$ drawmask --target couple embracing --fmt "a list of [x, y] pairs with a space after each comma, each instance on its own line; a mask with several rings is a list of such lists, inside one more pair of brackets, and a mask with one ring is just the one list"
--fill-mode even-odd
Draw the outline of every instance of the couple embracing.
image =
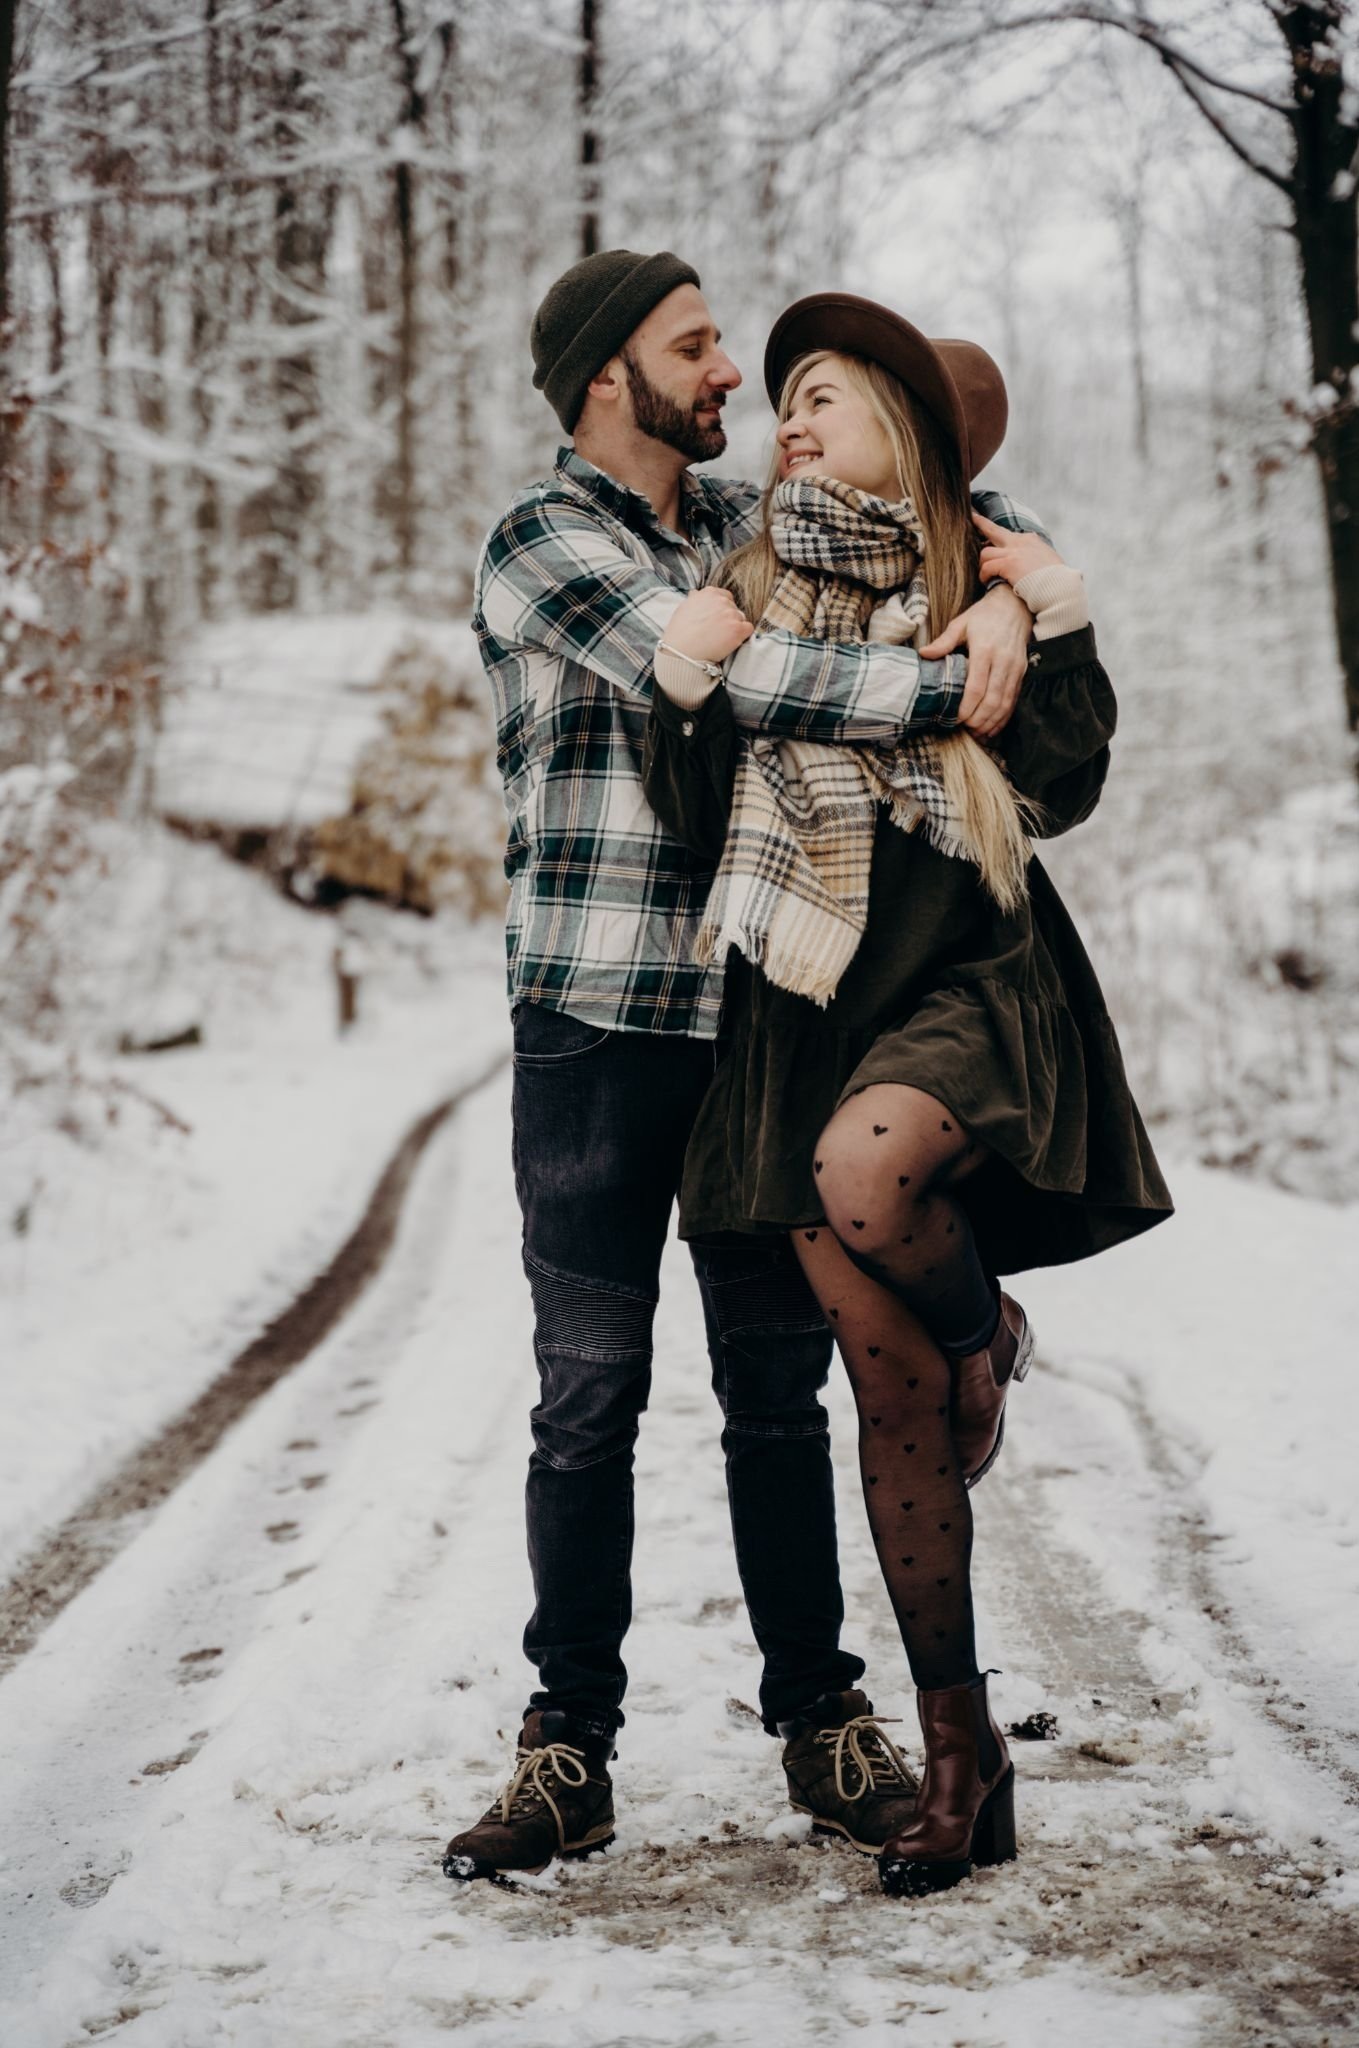
[[[1001, 1451], [1007, 1396], [1032, 1359], [1033, 1332], [999, 1277], [1091, 1255], [1171, 1213], [1092, 967], [1032, 844], [1079, 823], [1099, 801], [1116, 713], [1075, 572], [1009, 499], [971, 486], [1001, 444], [1008, 406], [999, 370], [973, 343], [931, 340], [888, 309], [842, 293], [802, 298], [776, 321], [764, 359], [777, 451], [766, 490], [693, 472], [725, 448], [721, 412], [740, 381], [688, 264], [616, 249], [581, 261], [549, 290], [532, 327], [536, 378], [570, 438], [549, 478], [520, 494], [488, 538], [479, 567], [476, 627], [495, 702], [509, 825], [508, 959], [514, 1033], [513, 1146], [540, 1383], [526, 1493], [535, 1604], [523, 1645], [538, 1673], [510, 1778], [482, 1819], [449, 1842], [443, 1868], [458, 1879], [532, 1870], [613, 1840], [611, 1763], [622, 1724], [633, 1530], [633, 1445], [648, 1396], [660, 1259], [675, 1202], [702, 1296], [741, 1585], [763, 1664], [759, 1703], [797, 1810], [878, 1862], [885, 1891], [923, 1895], [1014, 1854], [1013, 1769], [977, 1663], [971, 1590], [972, 1490]], [[820, 1402], [837, 1347], [855, 1396], [866, 1513], [916, 1689], [925, 1763], [919, 1782], [873, 1712], [862, 1660], [845, 1647], [827, 1416]]]

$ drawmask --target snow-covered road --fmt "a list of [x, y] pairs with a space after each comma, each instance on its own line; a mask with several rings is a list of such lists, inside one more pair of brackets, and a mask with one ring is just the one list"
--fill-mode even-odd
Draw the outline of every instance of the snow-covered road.
[[[421, 2047], [454, 2033], [470, 2048], [907, 2040], [914, 2048], [1330, 2042], [1356, 2038], [1359, 1742], [1352, 1619], [1359, 1531], [1347, 1475], [1355, 1396], [1346, 1264], [1355, 1216], [1188, 1168], [1175, 1175], [1180, 1220], [1092, 1266], [1023, 1285], [1040, 1331], [1040, 1366], [1020, 1394], [1004, 1460], [977, 1496], [982, 1635], [1004, 1721], [1050, 1711], [1058, 1739], [1017, 1745], [1021, 1859], [934, 1903], [885, 1902], [870, 1862], [807, 1835], [783, 1804], [778, 1755], [750, 1710], [757, 1678], [728, 1539], [718, 1432], [688, 1261], [673, 1247], [659, 1320], [656, 1388], [639, 1459], [637, 1600], [615, 1848], [509, 1891], [451, 1886], [438, 1869], [443, 1839], [483, 1804], [507, 1764], [527, 1676], [516, 1643], [529, 1602], [520, 1501], [533, 1373], [508, 1158], [508, 1086], [502, 1075], [473, 1097], [428, 1148], [385, 1272], [334, 1333], [251, 1410], [0, 1683], [0, 2042], [48, 2048], [109, 2036], [134, 2048]], [[832, 1388], [849, 1608], [880, 1710], [909, 1713], [903, 1666], [858, 1503], [849, 1402], [838, 1375]]]

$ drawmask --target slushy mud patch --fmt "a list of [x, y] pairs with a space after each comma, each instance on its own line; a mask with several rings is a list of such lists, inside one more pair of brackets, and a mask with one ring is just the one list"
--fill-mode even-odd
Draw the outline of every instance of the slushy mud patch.
[[1133, 1995], [1144, 1989], [1211, 2001], [1196, 2041], [1206, 2048], [1282, 2042], [1325, 2048], [1343, 2039], [1359, 1997], [1359, 1963], [1352, 1932], [1309, 1877], [1225, 1836], [1208, 1843], [1188, 1834], [1154, 1859], [1111, 1820], [1125, 1847], [1102, 1849], [1097, 1836], [1064, 1845], [1047, 1839], [1055, 1819], [1037, 1786], [1026, 1801], [1020, 1788], [1020, 1861], [1002, 1870], [979, 1872], [943, 1899], [891, 1901], [880, 1893], [875, 1861], [817, 1836], [792, 1846], [718, 1835], [678, 1845], [619, 1846], [584, 1865], [557, 1865], [530, 1885], [456, 1887], [462, 1912], [508, 1936], [554, 1945], [589, 1936], [618, 1948], [684, 1950], [726, 1940], [738, 1966], [815, 1955], [824, 1967], [842, 1966], [888, 1990], [926, 1992], [943, 1984], [980, 1991], [1062, 1967], [1095, 1973]]

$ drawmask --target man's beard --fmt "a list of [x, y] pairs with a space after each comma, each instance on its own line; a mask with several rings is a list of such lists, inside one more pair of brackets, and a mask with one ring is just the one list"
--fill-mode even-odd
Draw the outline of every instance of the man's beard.
[[[691, 461], [702, 462], [720, 455], [726, 447], [726, 434], [720, 422], [712, 426], [702, 426], [697, 417], [697, 406], [686, 409], [662, 391], [649, 380], [634, 355], [625, 349], [620, 353], [627, 368], [635, 423], [641, 432], [675, 449]], [[705, 408], [721, 404], [719, 397], [709, 397], [702, 402]]]

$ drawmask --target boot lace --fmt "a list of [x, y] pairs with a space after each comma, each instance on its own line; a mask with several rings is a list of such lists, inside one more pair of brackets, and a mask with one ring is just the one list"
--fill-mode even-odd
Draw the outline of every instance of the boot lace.
[[[905, 1760], [884, 1730], [885, 1717], [862, 1715], [850, 1719], [840, 1726], [819, 1730], [818, 1740], [833, 1748], [837, 1796], [852, 1803], [876, 1792], [913, 1789]], [[850, 1791], [846, 1781], [846, 1763], [853, 1766], [858, 1775], [857, 1789]], [[890, 1717], [894, 1726], [900, 1717]]]
[[552, 1812], [560, 1843], [566, 1839], [562, 1814], [545, 1780], [554, 1777], [559, 1787], [578, 1789], [587, 1784], [588, 1774], [583, 1751], [568, 1744], [554, 1743], [531, 1749], [520, 1748], [517, 1752], [515, 1769], [499, 1798], [499, 1817], [507, 1825], [514, 1816], [522, 1818], [532, 1812], [539, 1801]]

